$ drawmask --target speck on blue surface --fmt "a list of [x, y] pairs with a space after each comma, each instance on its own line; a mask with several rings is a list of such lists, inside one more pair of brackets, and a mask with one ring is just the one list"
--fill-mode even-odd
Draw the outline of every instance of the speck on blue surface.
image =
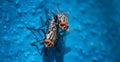
[[[55, 62], [53, 61], [60, 62], [120, 62], [120, 13], [120, 7], [119, 0], [0, 0], [0, 62]], [[25, 24], [29, 25], [31, 27], [38, 28], [41, 26], [40, 17], [41, 15], [44, 20], [46, 20], [45, 15], [44, 9], [46, 8], [55, 13], [57, 12], [55, 6], [56, 4], [62, 11], [67, 13], [69, 21], [69, 25], [70, 27], [68, 31], [67, 29], [67, 33], [65, 37], [64, 35], [64, 46], [62, 49], [62, 54], [61, 52], [57, 53], [57, 51], [53, 49], [52, 52], [54, 51], [56, 53], [50, 55], [50, 57], [42, 56], [41, 57], [35, 47], [31, 46], [30, 43], [36, 41], [34, 36], [33, 35], [29, 30], [25, 28]], [[43, 46], [39, 45], [39, 49], [41, 50]], [[41, 37], [38, 38], [42, 39]]]

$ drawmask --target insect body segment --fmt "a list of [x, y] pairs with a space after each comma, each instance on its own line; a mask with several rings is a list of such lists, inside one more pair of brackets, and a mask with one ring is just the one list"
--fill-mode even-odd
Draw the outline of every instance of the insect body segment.
[[48, 27], [45, 40], [44, 40], [46, 48], [47, 47], [53, 47], [54, 45], [54, 43], [58, 36], [57, 35], [58, 30], [57, 32], [58, 28], [57, 26], [58, 26], [57, 20], [54, 18], [53, 17]]
[[58, 14], [58, 20], [60, 21], [59, 25], [62, 30], [67, 30], [69, 26], [68, 25], [68, 19], [66, 15], [62, 13], [63, 14]]
[[59, 27], [63, 30], [67, 30], [69, 28], [68, 23], [68, 18], [66, 14], [67, 13], [62, 13], [56, 5], [57, 12], [58, 12], [57, 16], [60, 23], [59, 22]]

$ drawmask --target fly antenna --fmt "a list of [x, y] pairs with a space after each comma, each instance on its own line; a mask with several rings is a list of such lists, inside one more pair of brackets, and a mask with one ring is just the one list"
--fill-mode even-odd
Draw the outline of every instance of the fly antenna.
[[61, 12], [57, 5], [55, 5], [55, 7], [58, 13], [62, 13]]

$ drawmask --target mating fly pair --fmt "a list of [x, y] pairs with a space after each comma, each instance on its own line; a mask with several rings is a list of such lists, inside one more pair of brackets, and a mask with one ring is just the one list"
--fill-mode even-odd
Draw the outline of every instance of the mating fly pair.
[[[46, 17], [47, 19], [45, 23], [42, 23], [43, 25], [41, 28], [37, 29], [32, 28], [28, 27], [26, 28], [29, 29], [31, 31], [36, 38], [37, 42], [40, 42], [40, 44], [44, 44], [44, 49], [46, 49], [52, 47], [57, 47], [54, 45], [58, 42], [57, 41], [60, 37], [60, 32], [66, 31], [68, 28], [68, 18], [66, 14], [65, 13], [61, 13], [61, 12], [57, 7], [58, 14], [56, 14], [52, 13], [53, 14], [53, 17], [49, 19], [47, 16], [48, 14], [52, 12], [49, 12], [47, 10], [45, 11], [46, 13]], [[42, 41], [41, 43], [40, 39], [39, 41], [37, 37], [33, 31], [37, 31], [40, 35], [39, 31], [41, 30], [44, 34], [45, 35], [43, 40]], [[36, 42], [34, 42], [32, 43], [30, 44], [34, 46], [38, 49], [36, 50], [39, 50], [38, 45], [37, 47]], [[46, 30], [42, 29], [45, 25], [47, 28]], [[40, 17], [42, 22], [43, 22], [43, 21], [42, 17]], [[39, 51], [40, 55], [42, 52], [40, 53]]]
[[[55, 42], [60, 36], [59, 28], [61, 28], [61, 30], [66, 30], [68, 29], [68, 17], [64, 14], [62, 13], [58, 10], [59, 13], [53, 16], [51, 20], [49, 25], [48, 26], [45, 39], [44, 38], [45, 46], [48, 47], [54, 47], [54, 44]], [[63, 31], [61, 31], [61, 32], [62, 32]]]

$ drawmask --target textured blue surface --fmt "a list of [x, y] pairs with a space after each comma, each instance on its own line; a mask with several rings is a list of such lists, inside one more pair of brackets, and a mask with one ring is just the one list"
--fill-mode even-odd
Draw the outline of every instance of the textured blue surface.
[[[60, 9], [64, 12], [66, 12], [68, 13], [69, 23], [70, 28], [69, 29], [67, 32], [66, 36], [64, 38], [64, 47], [66, 47], [66, 48], [62, 50], [69, 51], [61, 57], [57, 57], [56, 60], [59, 60], [56, 62], [62, 62], [62, 58], [64, 58], [63, 61], [66, 62], [120, 62], [120, 5], [119, 0], [0, 0], [0, 62], [42, 62], [46, 60], [49, 62], [54, 61], [52, 57], [47, 58], [39, 55], [35, 47], [31, 46], [30, 43], [35, 41], [35, 38], [31, 32], [25, 28], [24, 29], [24, 24], [27, 24], [32, 27], [36, 28], [40, 26], [41, 25], [40, 20], [40, 16], [42, 16], [46, 21], [45, 15], [44, 8], [49, 8], [50, 10], [51, 11], [56, 13], [55, 4], [57, 4]], [[41, 49], [41, 45], [39, 48]]]

